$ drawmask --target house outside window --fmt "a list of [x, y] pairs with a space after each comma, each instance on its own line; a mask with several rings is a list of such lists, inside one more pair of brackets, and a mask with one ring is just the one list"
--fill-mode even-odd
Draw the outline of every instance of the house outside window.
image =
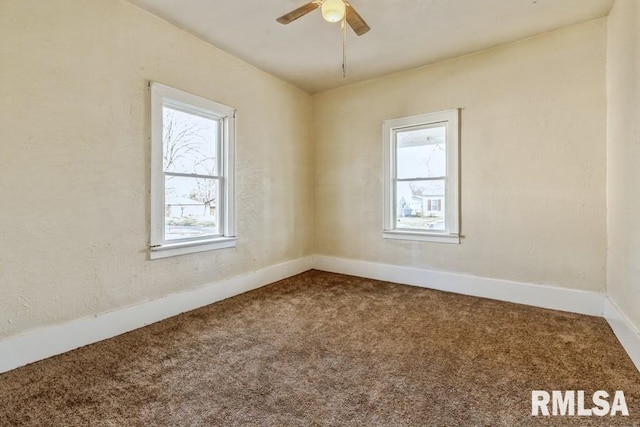
[[153, 81], [150, 85], [151, 95], [151, 137], [152, 141], [151, 166], [151, 222], [150, 255], [152, 259], [235, 246], [236, 242], [234, 222], [234, 166], [235, 109], [224, 105]]
[[383, 136], [385, 169], [384, 186], [384, 222], [383, 237], [393, 239], [430, 241], [448, 243], [460, 243], [459, 226], [459, 110], [449, 110], [439, 112], [388, 120], [383, 123]]

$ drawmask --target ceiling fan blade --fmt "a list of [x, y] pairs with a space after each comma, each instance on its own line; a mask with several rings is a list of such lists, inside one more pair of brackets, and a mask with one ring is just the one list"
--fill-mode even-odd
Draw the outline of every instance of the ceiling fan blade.
[[312, 1], [282, 16], [276, 19], [278, 23], [284, 24], [288, 24], [301, 17], [311, 12], [319, 7], [320, 3], [316, 1]]
[[370, 28], [364, 20], [357, 12], [353, 6], [347, 2], [345, 2], [346, 6], [346, 18], [347, 22], [356, 34], [360, 36], [364, 34], [370, 30]]

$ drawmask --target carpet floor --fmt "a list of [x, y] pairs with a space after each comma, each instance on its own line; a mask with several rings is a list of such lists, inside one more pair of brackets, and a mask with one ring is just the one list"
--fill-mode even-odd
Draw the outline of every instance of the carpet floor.
[[[212, 426], [235, 425], [316, 426], [445, 426], [640, 425], [640, 375], [603, 319], [317, 271], [311, 271], [271, 285], [138, 330], [0, 375], [0, 426]], [[624, 390], [630, 417], [531, 417], [531, 390], [586, 390], [589, 408], [591, 393], [598, 390]]]

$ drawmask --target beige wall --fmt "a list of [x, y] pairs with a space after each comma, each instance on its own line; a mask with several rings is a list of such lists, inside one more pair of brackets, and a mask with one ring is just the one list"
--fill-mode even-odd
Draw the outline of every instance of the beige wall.
[[[377, 80], [311, 96], [255, 68], [121, 0], [90, 2], [83, 0], [0, 0], [0, 7], [0, 203], [0, 337], [141, 302], [312, 253], [427, 268], [597, 291], [604, 291], [606, 248], [605, 201], [605, 64], [606, 20], [594, 21], [485, 52]], [[238, 108], [237, 189], [239, 243], [237, 248], [148, 261], [149, 200], [148, 80], [155, 80]], [[384, 119], [458, 107], [462, 108], [462, 245], [382, 240], [382, 163], [381, 126]]]
[[[316, 207], [315, 248], [318, 254], [447, 271], [468, 273], [480, 276], [598, 291], [604, 291], [606, 250], [605, 169], [606, 104], [605, 80], [606, 20], [600, 19], [488, 51], [388, 77], [319, 94], [314, 96], [315, 174]], [[461, 164], [462, 232], [465, 237], [460, 245], [382, 240], [382, 156], [381, 127], [384, 119], [461, 107]]]
[[[0, 338], [28, 329], [106, 311], [191, 288], [311, 253], [312, 223], [311, 96], [215, 48], [128, 3], [118, 0], [1, 0], [0, 5], [0, 263]], [[146, 81], [158, 81], [238, 108], [237, 175], [237, 201], [239, 241], [238, 248], [149, 261], [147, 252], [149, 228], [149, 102]]]
[[608, 246], [608, 266], [607, 289], [610, 297], [640, 330], [640, 34], [640, 5], [637, 0], [617, 0], [608, 20], [608, 49], [607, 74], [608, 104], [607, 167]]

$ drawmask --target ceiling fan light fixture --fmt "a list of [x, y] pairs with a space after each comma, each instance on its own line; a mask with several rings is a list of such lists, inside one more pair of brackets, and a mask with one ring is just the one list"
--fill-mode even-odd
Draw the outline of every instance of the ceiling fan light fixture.
[[322, 15], [325, 20], [329, 22], [338, 22], [344, 19], [346, 11], [346, 7], [343, 0], [324, 0], [322, 4], [321, 9]]

